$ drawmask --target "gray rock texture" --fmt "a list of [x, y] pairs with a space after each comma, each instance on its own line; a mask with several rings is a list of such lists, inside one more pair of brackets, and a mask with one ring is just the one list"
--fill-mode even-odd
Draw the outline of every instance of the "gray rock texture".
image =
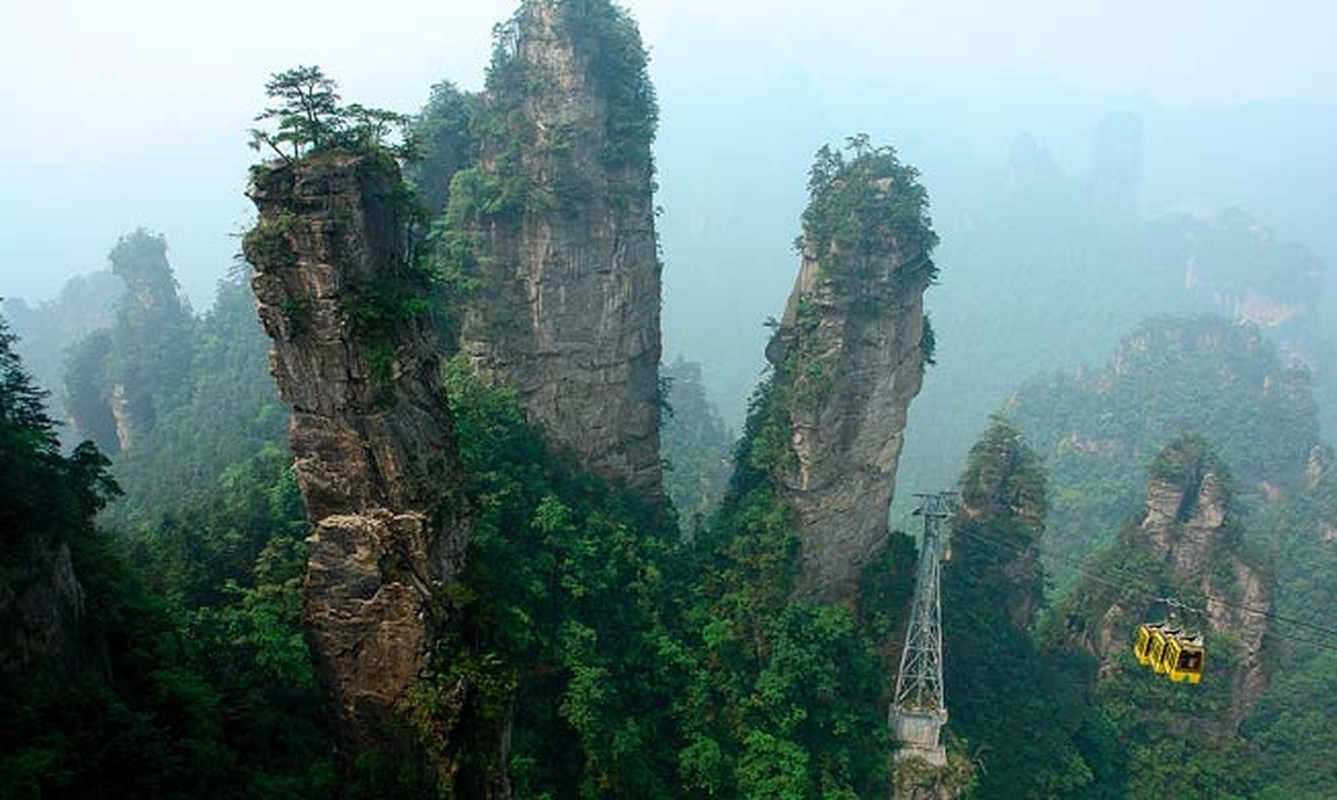
[[[1181, 585], [1200, 589], [1206, 599], [1206, 621], [1211, 631], [1228, 631], [1238, 642], [1239, 663], [1231, 673], [1230, 709], [1227, 719], [1222, 721], [1221, 732], [1234, 731], [1267, 687], [1268, 679], [1262, 648], [1272, 604], [1271, 586], [1259, 567], [1248, 562], [1239, 551], [1238, 538], [1232, 531], [1226, 496], [1220, 477], [1214, 470], [1199, 474], [1192, 472], [1178, 480], [1153, 476], [1149, 483], [1146, 514], [1139, 528], [1152, 552], [1165, 561]], [[1211, 657], [1210, 632], [1207, 657]]]
[[[1121, 669], [1131, 636], [1140, 622], [1167, 619], [1189, 633], [1202, 633], [1206, 644], [1203, 681], [1229, 685], [1229, 702], [1223, 713], [1191, 721], [1196, 728], [1212, 736], [1232, 736], [1269, 684], [1268, 664], [1263, 652], [1273, 601], [1273, 582], [1258, 564], [1251, 561], [1242, 545], [1244, 531], [1236, 518], [1227, 475], [1204, 441], [1188, 436], [1164, 448], [1152, 468], [1148, 483], [1145, 511], [1139, 522], [1121, 531], [1112, 558], [1107, 553], [1103, 571], [1088, 574], [1073, 596], [1106, 597], [1081, 613], [1092, 624], [1072, 629], [1079, 645], [1099, 659], [1102, 679]], [[1155, 594], [1138, 584], [1138, 573], [1123, 573], [1124, 562], [1136, 563], [1147, 554], [1163, 568]], [[1224, 640], [1217, 633], [1228, 634], [1235, 657], [1222, 659]]]
[[439, 364], [426, 323], [405, 309], [419, 287], [405, 263], [405, 226], [399, 169], [388, 157], [333, 152], [255, 168], [248, 193], [259, 211], [259, 222], [245, 240], [245, 255], [256, 268], [252, 282], [264, 328], [273, 341], [270, 361], [283, 398], [294, 406], [290, 434], [297, 476], [313, 526], [303, 612], [322, 681], [333, 698], [340, 733], [348, 745], [385, 747], [396, 719], [410, 709], [412, 691], [427, 664], [430, 647], [447, 620], [446, 587], [461, 568], [467, 540], [451, 422], [439, 386]]
[[628, 99], [618, 92], [651, 92], [642, 75], [623, 75], [629, 67], [615, 58], [614, 47], [641, 48], [631, 22], [601, 33], [598, 20], [609, 16], [600, 5], [531, 0], [503, 30], [484, 100], [487, 115], [502, 121], [500, 130], [484, 138], [481, 169], [522, 196], [516, 209], [476, 224], [481, 254], [477, 287], [462, 318], [461, 347], [482, 375], [516, 390], [522, 405], [558, 448], [574, 452], [585, 469], [652, 495], [661, 494], [659, 442], [660, 278], [653, 209], [653, 96]]
[[917, 249], [893, 247], [878, 254], [874, 268], [854, 293], [826, 271], [816, 253], [805, 249], [800, 272], [777, 332], [766, 352], [780, 383], [788, 389], [794, 465], [781, 476], [780, 495], [798, 509], [802, 538], [801, 568], [795, 595], [830, 602], [848, 598], [856, 589], [861, 568], [889, 535], [888, 518], [909, 404], [922, 385], [924, 321], [922, 299], [926, 283], [900, 273], [927, 255]]

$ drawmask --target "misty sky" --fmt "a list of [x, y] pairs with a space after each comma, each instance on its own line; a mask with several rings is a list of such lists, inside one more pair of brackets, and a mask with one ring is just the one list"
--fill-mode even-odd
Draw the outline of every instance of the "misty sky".
[[[244, 132], [264, 100], [262, 87], [269, 74], [299, 64], [319, 64], [340, 83], [345, 99], [407, 111], [420, 107], [431, 84], [446, 77], [469, 89], [480, 87], [493, 24], [509, 16], [515, 3], [490, 0], [463, 2], [257, 2], [199, 3], [159, 0], [21, 0], [6, 6], [0, 26], [0, 102], [6, 114], [0, 137], [0, 295], [38, 300], [53, 296], [67, 276], [100, 268], [117, 237], [139, 225], [167, 235], [173, 265], [198, 311], [209, 305], [213, 283], [225, 273], [250, 212], [242, 192], [246, 167], [253, 159]], [[809, 93], [835, 93], [853, 77], [887, 73], [905, 81], [951, 80], [976, 83], [985, 98], [989, 81], [1005, 76], [1169, 106], [1286, 99], [1337, 105], [1337, 71], [1332, 47], [1337, 3], [1185, 0], [1041, 0], [1017, 3], [829, 0], [821, 3], [697, 0], [629, 2], [649, 47], [665, 123], [659, 151], [672, 146], [674, 115], [705, 88], [718, 98], [768, 80], [794, 79]], [[764, 137], [765, 131], [718, 130], [714, 135]], [[671, 242], [666, 242], [670, 279], [674, 266]]]

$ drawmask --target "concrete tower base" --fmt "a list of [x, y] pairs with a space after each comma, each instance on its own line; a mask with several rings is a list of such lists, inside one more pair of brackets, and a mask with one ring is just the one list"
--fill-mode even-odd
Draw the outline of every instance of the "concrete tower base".
[[945, 766], [947, 761], [944, 747], [940, 743], [940, 731], [947, 721], [946, 711], [936, 713], [905, 711], [892, 708], [889, 713], [889, 724], [895, 737], [899, 744], [895, 757], [897, 761], [917, 757], [935, 766]]

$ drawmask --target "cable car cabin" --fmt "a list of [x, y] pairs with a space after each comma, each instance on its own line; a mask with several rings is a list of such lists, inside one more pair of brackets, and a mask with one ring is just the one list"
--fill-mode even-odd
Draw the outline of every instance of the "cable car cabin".
[[1154, 631], [1164, 628], [1165, 623], [1142, 623], [1138, 628], [1133, 648], [1134, 655], [1142, 666], [1151, 667], [1152, 663], [1150, 648]]
[[1157, 674], [1164, 674], [1168, 672], [1164, 659], [1170, 641], [1175, 641], [1180, 633], [1179, 629], [1170, 629], [1162, 625], [1151, 630], [1148, 652], [1149, 665]]
[[1171, 681], [1176, 682], [1187, 681], [1193, 685], [1201, 681], [1205, 651], [1202, 635], [1177, 635], [1167, 639], [1162, 662], [1163, 668], [1157, 671], [1166, 673]]

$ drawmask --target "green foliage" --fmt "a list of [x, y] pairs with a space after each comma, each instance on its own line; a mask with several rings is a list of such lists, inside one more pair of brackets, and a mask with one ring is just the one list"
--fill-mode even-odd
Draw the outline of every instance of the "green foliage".
[[718, 411], [705, 395], [699, 364], [679, 359], [661, 369], [662, 379], [668, 381], [667, 400], [671, 413], [664, 413], [661, 434], [661, 449], [668, 468], [665, 476], [666, 490], [678, 512], [699, 527], [719, 504], [727, 486], [729, 457], [733, 439], [721, 420]]
[[433, 293], [442, 282], [431, 261], [422, 258], [418, 263], [398, 268], [352, 286], [340, 299], [340, 306], [352, 324], [351, 331], [361, 348], [376, 395], [375, 402], [380, 406], [394, 401], [394, 368], [400, 343], [417, 322], [429, 318], [434, 312]]
[[458, 172], [473, 165], [478, 156], [478, 140], [473, 128], [473, 118], [478, 113], [476, 96], [462, 92], [451, 81], [444, 81], [433, 86], [427, 103], [411, 123], [412, 137], [419, 143], [420, 158], [411, 162], [406, 170], [430, 217], [434, 219], [443, 215], [448, 207], [453, 179]]
[[[56, 298], [30, 306], [21, 298], [4, 298], [0, 305], [13, 330], [19, 337], [16, 347], [39, 385], [54, 391], [47, 402], [55, 419], [67, 419], [69, 415], [61, 388], [63, 365], [69, 350], [91, 333], [105, 330], [113, 321], [117, 304], [124, 291], [124, 283], [106, 269], [84, 275], [74, 276], [65, 282]], [[108, 441], [87, 433], [106, 452], [115, 448], [114, 437]]]
[[111, 330], [111, 342], [106, 369], [109, 385], [104, 391], [114, 407], [120, 407], [129, 440], [121, 443], [122, 448], [134, 446], [134, 439], [151, 431], [160, 416], [177, 403], [191, 365], [194, 338], [193, 319], [178, 295], [178, 287], [166, 256], [167, 246], [164, 237], [140, 229], [120, 239], [109, 255], [113, 273], [124, 281], [128, 290], [118, 305], [116, 320]]
[[0, 519], [5, 529], [31, 537], [44, 529], [69, 546], [86, 608], [73, 635], [83, 652], [61, 665], [40, 664], [30, 675], [0, 675], [0, 797], [58, 796], [148, 798], [327, 797], [335, 775], [310, 662], [299, 625], [304, 516], [286, 459], [280, 452], [232, 468], [214, 498], [181, 514], [188, 524], [155, 526], [114, 538], [92, 526], [93, 516], [116, 489], [106, 473], [107, 461], [88, 443], [61, 457], [40, 401], [10, 351], [11, 335], [0, 325], [0, 359], [4, 380], [0, 398], [0, 446], [4, 447], [0, 477], [16, 482], [0, 487]]
[[[1095, 682], [1090, 711], [1077, 739], [1097, 781], [1081, 796], [1107, 797], [1179, 795], [1235, 797], [1252, 796], [1259, 788], [1260, 755], [1257, 749], [1236, 737], [1225, 721], [1234, 711], [1241, 679], [1240, 643], [1234, 630], [1201, 628], [1207, 621], [1176, 606], [1168, 607], [1156, 598], [1173, 598], [1189, 609], [1207, 606], [1199, 583], [1187, 585], [1160, 553], [1147, 546], [1147, 535], [1135, 520], [1125, 524], [1113, 545], [1087, 561], [1083, 576], [1053, 614], [1049, 634], [1055, 648], [1072, 641], [1093, 652], [1104, 653], [1099, 682]], [[1207, 670], [1201, 684], [1174, 684], [1137, 663], [1130, 647], [1137, 623], [1167, 617], [1207, 635]], [[1227, 499], [1233, 488], [1221, 459], [1200, 436], [1182, 436], [1164, 448], [1150, 467], [1153, 475], [1186, 488], [1190, 501], [1208, 470], [1222, 477], [1221, 487]], [[1217, 553], [1210, 568], [1215, 599], [1227, 603], [1240, 603], [1223, 577], [1223, 557]], [[1238, 548], [1243, 536], [1228, 504], [1221, 545]], [[1177, 535], [1174, 527], [1183, 520], [1172, 520], [1170, 537]], [[1114, 652], [1108, 652], [1110, 636], [1114, 638]]]
[[1046, 474], [1017, 429], [997, 418], [975, 446], [961, 481], [962, 510], [951, 524], [952, 559], [945, 564], [942, 580], [946, 689], [951, 728], [975, 750], [982, 765], [975, 797], [1043, 797], [1072, 796], [1094, 779], [1075, 738], [1084, 715], [1084, 690], [1088, 667], [1085, 659], [1061, 647], [1041, 645], [1030, 627], [1043, 601], [1044, 574], [1038, 559], [1046, 505]]
[[[929, 255], [937, 241], [927, 214], [927, 196], [913, 168], [901, 165], [891, 147], [873, 147], [865, 134], [850, 138], [844, 152], [822, 147], [810, 172], [810, 199], [803, 216], [804, 233], [797, 243], [807, 263], [817, 263], [820, 271], [787, 311], [783, 324], [777, 324], [766, 354], [776, 365], [775, 386], [783, 388], [784, 396], [775, 398], [795, 420], [806, 420], [821, 412], [844, 378], [840, 367], [848, 336], [858, 336], [844, 323], [873, 316], [884, 306], [904, 304], [906, 293], [922, 292], [936, 273]], [[921, 368], [931, 362], [936, 345], [931, 324], [925, 319], [918, 344]], [[763, 436], [756, 442], [769, 446], [780, 444]]]
[[278, 129], [272, 136], [259, 130], [252, 130], [253, 148], [262, 143], [267, 144], [282, 156], [287, 157], [279, 148], [282, 144], [291, 147], [292, 158], [300, 158], [304, 151], [317, 149], [327, 145], [334, 137], [338, 98], [333, 81], [325, 76], [318, 66], [294, 68], [272, 76], [265, 86], [267, 97], [281, 102], [278, 106], [264, 109], [256, 118], [256, 122], [274, 120]]
[[1331, 468], [1334, 458], [1330, 447], [1317, 449], [1310, 460], [1306, 487], [1270, 509], [1255, 512], [1251, 526], [1276, 531], [1276, 585], [1272, 608], [1278, 619], [1272, 620], [1268, 649], [1274, 678], [1251, 716], [1241, 726], [1241, 734], [1258, 748], [1263, 789], [1258, 796], [1272, 798], [1316, 798], [1330, 796], [1337, 790], [1337, 745], [1332, 736], [1335, 663], [1330, 640], [1303, 624], [1329, 629], [1337, 609], [1337, 585], [1330, 576], [1337, 573], [1337, 551], [1329, 534], [1337, 517], [1337, 480]]
[[1184, 434], [1160, 450], [1152, 462], [1149, 472], [1150, 479], [1164, 481], [1177, 486], [1198, 486], [1207, 473], [1215, 473], [1223, 486], [1234, 484], [1228, 468], [1204, 437], [1198, 434]]
[[[509, 771], [520, 796], [736, 796], [779, 791], [780, 796], [866, 796], [886, 789], [887, 741], [883, 716], [886, 669], [851, 609], [790, 602], [790, 597], [799, 544], [792, 512], [776, 501], [767, 481], [756, 481], [684, 551], [678, 532], [649, 508], [554, 460], [509, 392], [484, 388], [458, 359], [447, 368], [446, 384], [468, 473], [475, 528], [465, 572], [454, 595], [464, 621], [458, 637], [442, 644], [433, 677], [422, 688], [426, 712], [481, 737], [460, 745], [462, 769], [453, 789], [460, 793], [499, 771], [487, 734], [508, 719], [514, 724]], [[879, 599], [908, 593], [908, 573], [903, 571], [888, 584], [883, 576], [869, 576], [868, 594]]]
[[679, 754], [679, 771], [686, 785], [708, 796], [874, 796], [887, 790], [886, 764], [890, 749], [883, 712], [886, 670], [875, 648], [849, 608], [793, 602], [788, 596], [798, 552], [792, 519], [759, 496], [734, 507], [737, 516], [722, 515], [712, 536], [716, 550], [702, 571], [703, 596], [688, 614], [689, 629], [697, 632], [691, 650], [699, 652], [681, 718], [689, 744]]
[[[130, 450], [116, 457], [115, 472], [127, 489], [126, 499], [111, 509], [110, 524], [129, 528], [150, 527], [170, 512], [177, 512], [202, 496], [216, 492], [227, 471], [283, 440], [289, 416], [269, 375], [268, 341], [256, 321], [254, 303], [245, 275], [239, 271], [219, 283], [213, 308], [202, 318], [191, 321], [191, 336], [185, 344], [192, 356], [180, 380], [180, 388], [166, 404], [152, 429], [141, 433]], [[144, 374], [160, 374], [167, 369], [155, 361], [164, 354], [145, 353]]]
[[653, 169], [648, 160], [658, 120], [658, 108], [654, 89], [648, 75], [648, 57], [635, 24], [626, 10], [607, 0], [568, 0], [563, 4], [564, 20], [572, 37], [576, 51], [590, 59], [590, 74], [597, 83], [607, 104], [604, 147], [599, 157], [606, 168]]
[[687, 744], [678, 755], [678, 771], [686, 786], [705, 796], [843, 797], [874, 796], [888, 792], [887, 762], [891, 750], [884, 719], [887, 670], [878, 651], [879, 636], [894, 623], [881, 603], [888, 598], [908, 596], [912, 563], [899, 537], [890, 541], [886, 557], [869, 570], [863, 586], [868, 604], [862, 598], [855, 608], [815, 605], [791, 600], [801, 547], [794, 510], [775, 495], [775, 477], [793, 455], [780, 443], [787, 428], [778, 391], [769, 383], [755, 394], [745, 433], [737, 448], [735, 473], [721, 512], [696, 537], [692, 583], [695, 597], [684, 618], [694, 659], [679, 718]]
[[936, 334], [931, 322], [930, 316], [926, 313], [924, 317], [923, 326], [920, 343], [920, 347], [922, 363], [925, 367], [935, 365], [936, 363]]
[[[446, 369], [446, 384], [467, 472], [474, 525], [467, 566], [454, 595], [463, 621], [459, 638], [442, 644], [436, 672], [447, 678], [428, 692], [439, 699], [449, 686], [469, 701], [453, 711], [474, 730], [493, 730], [507, 714], [514, 720], [511, 763], [517, 791], [524, 796], [574, 797], [601, 794], [634, 797], [670, 797], [676, 734], [670, 715], [682, 678], [684, 651], [672, 632], [671, 563], [678, 537], [653, 508], [636, 498], [615, 491], [550, 456], [542, 436], [528, 425], [512, 393], [483, 387], [459, 358]], [[493, 741], [463, 747], [467, 772], [458, 779], [466, 787], [503, 766], [485, 760]]]
[[[606, 100], [606, 115], [599, 161], [606, 170], [652, 170], [650, 151], [659, 115], [654, 90], [648, 76], [648, 58], [635, 23], [626, 10], [607, 0], [566, 0], [558, 5], [560, 30], [568, 37], [577, 58], [584, 62], [595, 93]], [[511, 20], [495, 28], [492, 61], [488, 71], [487, 88], [494, 105], [494, 126], [510, 128], [511, 137], [536, 135], [521, 118], [520, 107], [528, 98], [553, 89], [542, 85], [542, 78], [520, 55], [520, 29], [531, 22], [524, 17], [533, 12], [523, 7]], [[560, 137], [553, 144], [562, 147]]]
[[1162, 795], [1228, 797], [1251, 796], [1258, 787], [1256, 752], [1235, 737], [1210, 733], [1210, 722], [1226, 715], [1229, 704], [1229, 681], [1226, 677], [1235, 666], [1234, 646], [1229, 634], [1214, 632], [1210, 644], [1212, 678], [1198, 685], [1174, 684], [1140, 666], [1127, 648], [1118, 654], [1116, 668], [1100, 682], [1095, 697], [1101, 719], [1116, 743], [1111, 765], [1098, 772], [1108, 790], [1117, 787], [1119, 793], [1105, 796], [1137, 797]]
[[476, 198], [460, 207], [474, 223], [472, 230], [485, 230], [488, 222], [515, 221], [521, 211], [580, 220], [606, 206], [615, 212], [631, 207], [653, 175], [651, 148], [658, 116], [654, 91], [647, 74], [647, 57], [635, 25], [626, 11], [606, 0], [567, 0], [556, 5], [556, 19], [551, 21], [558, 47], [571, 47], [573, 68], [583, 74], [586, 89], [597, 99], [601, 117], [594, 128], [583, 121], [562, 123], [543, 111], [567, 90], [557, 86], [551, 64], [534, 58], [521, 44], [521, 38], [534, 35], [549, 22], [532, 7], [524, 4], [511, 20], [495, 28], [492, 62], [488, 70], [484, 101], [473, 116], [473, 130], [482, 154], [478, 168], [489, 180], [474, 175], [459, 187], [460, 172], [450, 192], [472, 186]]
[[427, 237], [426, 248], [441, 277], [444, 315], [447, 321], [442, 327], [448, 336], [455, 336], [467, 302], [477, 290], [497, 290], [487, 268], [491, 262], [486, 253], [486, 231], [496, 224], [515, 220], [524, 207], [524, 181], [516, 176], [502, 177], [479, 164], [455, 171], [450, 184], [448, 206], [444, 216], [432, 225]]
[[16, 339], [5, 320], [0, 317], [0, 527], [5, 531], [0, 548], [17, 555], [24, 537], [43, 530], [87, 532], [92, 516], [121, 490], [105, 471], [109, 463], [89, 441], [78, 445], [68, 458], [62, 454], [54, 423], [45, 410], [45, 392], [37, 388], [14, 349]]
[[797, 457], [791, 447], [789, 421], [787, 413], [789, 393], [773, 373], [755, 390], [750, 400], [743, 435], [737, 443], [734, 453], [734, 469], [725, 499], [723, 512], [728, 513], [731, 506], [759, 489], [772, 489], [784, 474], [797, 468]]
[[[1115, 545], [1084, 565], [1086, 576], [1050, 617], [1041, 639], [1031, 627], [1043, 603], [1044, 574], [1038, 557], [1046, 510], [1045, 472], [1017, 429], [997, 418], [973, 450], [961, 483], [963, 509], [952, 525], [952, 556], [943, 574], [943, 617], [950, 726], [977, 754], [982, 767], [974, 797], [1043, 797], [1248, 796], [1258, 788], [1255, 751], [1219, 730], [1215, 722], [1229, 714], [1238, 647], [1229, 631], [1210, 631], [1211, 676], [1200, 685], [1174, 684], [1137, 665], [1130, 651], [1121, 645], [1097, 681], [1095, 660], [1076, 644], [1099, 647], [1100, 631], [1129, 632], [1156, 597], [1176, 597], [1192, 606], [1202, 606], [1206, 599], [1178, 585], [1165, 562], [1141, 545], [1138, 528], [1130, 523]], [[1163, 451], [1155, 468], [1163, 476], [1191, 478], [1220, 461], [1202, 439], [1186, 436]]]
[[110, 330], [101, 329], [90, 332], [73, 344], [66, 353], [63, 371], [65, 406], [72, 425], [82, 434], [97, 444], [99, 448], [107, 452], [117, 452], [119, 445], [115, 418], [112, 411], [110, 394], [112, 383], [107, 371], [113, 346]]
[[918, 181], [919, 171], [900, 162], [891, 146], [873, 147], [868, 136], [863, 134], [849, 138], [843, 151], [824, 146], [818, 151], [809, 175], [809, 203], [803, 214], [803, 234], [799, 247], [821, 261], [824, 269], [852, 291], [888, 267], [884, 262], [890, 253], [907, 259], [906, 263], [890, 265], [907, 285], [927, 286], [937, 275], [930, 255], [938, 240], [929, 219], [927, 192]]
[[1278, 797], [1328, 797], [1337, 793], [1337, 760], [1337, 731], [1331, 723], [1337, 716], [1337, 657], [1326, 653], [1282, 673], [1264, 696], [1251, 719], [1245, 723], [1242, 733], [1264, 756], [1261, 780]]
[[161, 417], [181, 401], [193, 357], [194, 321], [178, 294], [178, 288], [166, 256], [167, 246], [165, 238], [140, 229], [121, 238], [109, 254], [113, 274], [126, 288], [116, 303], [115, 318], [110, 329], [92, 329], [69, 348], [65, 358], [63, 382], [67, 409], [78, 432], [110, 452], [132, 447], [154, 431]]
[[[1184, 433], [1209, 432], [1224, 461], [1240, 468], [1241, 505], [1247, 505], [1264, 483], [1282, 490], [1298, 488], [1307, 457], [1319, 438], [1309, 375], [1283, 366], [1274, 349], [1256, 330], [1219, 317], [1163, 318], [1146, 321], [1125, 338], [1111, 364], [1098, 371], [1060, 374], [1026, 383], [1009, 403], [1006, 414], [1031, 436], [1035, 449], [1046, 457], [1052, 480], [1049, 551], [1056, 557], [1052, 567], [1062, 581], [1072, 576], [1074, 565], [1111, 539], [1127, 515], [1143, 504], [1145, 469], [1163, 445]], [[1172, 463], [1161, 466], [1173, 473]]]
[[[274, 74], [265, 86], [266, 94], [276, 105], [263, 109], [255, 118], [255, 122], [273, 122], [276, 130], [251, 129], [251, 147], [258, 150], [265, 145], [286, 162], [298, 159], [329, 149], [340, 149], [356, 152], [388, 151], [401, 159], [414, 154], [414, 142], [408, 131], [409, 117], [382, 109], [365, 107], [358, 104], [340, 105], [335, 82], [326, 76], [319, 66], [302, 66]], [[388, 143], [396, 131], [403, 137], [399, 143]]]
[[242, 251], [245, 259], [248, 263], [274, 268], [291, 265], [295, 262], [295, 256], [289, 240], [296, 217], [291, 211], [282, 211], [273, 219], [258, 219], [255, 225], [243, 236]]

